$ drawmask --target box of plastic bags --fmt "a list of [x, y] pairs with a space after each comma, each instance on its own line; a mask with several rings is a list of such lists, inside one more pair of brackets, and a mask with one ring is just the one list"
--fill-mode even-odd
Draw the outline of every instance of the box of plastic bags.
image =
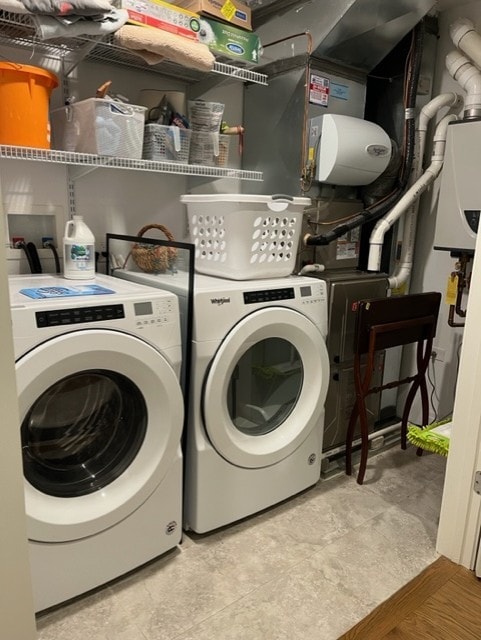
[[76, 152], [138, 159], [142, 158], [142, 150], [146, 107], [98, 98], [89, 98], [55, 110], [51, 114], [52, 148], [62, 150]]

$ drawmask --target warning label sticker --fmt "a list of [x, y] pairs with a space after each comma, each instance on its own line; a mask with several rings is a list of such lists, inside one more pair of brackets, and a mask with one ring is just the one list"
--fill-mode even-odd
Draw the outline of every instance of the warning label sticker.
[[328, 106], [330, 89], [330, 79], [315, 74], [311, 74], [310, 78], [309, 95], [309, 101], [311, 104], [315, 104], [326, 107]]

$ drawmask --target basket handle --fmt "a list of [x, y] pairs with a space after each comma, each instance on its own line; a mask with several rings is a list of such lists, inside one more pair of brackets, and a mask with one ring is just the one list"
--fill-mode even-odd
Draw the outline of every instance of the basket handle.
[[292, 202], [294, 198], [291, 196], [284, 194], [274, 194], [270, 197], [272, 197], [272, 200], [287, 200]]
[[[147, 225], [146, 225], [139, 230], [137, 234], [138, 238], [142, 237], [145, 232], [151, 229], [156, 229], [162, 231], [170, 242], [175, 242], [175, 238], [168, 228], [160, 224], [152, 223]], [[167, 251], [172, 259], [175, 258], [177, 251], [174, 247], [167, 247]], [[125, 269], [128, 261], [132, 253], [132, 249], [126, 257], [122, 266], [122, 269]]]
[[142, 237], [148, 230], [152, 229], [156, 229], [162, 231], [169, 241], [176, 241], [169, 229], [162, 225], [153, 223], [144, 226], [138, 231], [137, 236]]
[[288, 195], [282, 194], [275, 194], [271, 196], [272, 201], [267, 203], [268, 208], [272, 211], [279, 213], [283, 211], [288, 208], [289, 202], [293, 202], [293, 197]]

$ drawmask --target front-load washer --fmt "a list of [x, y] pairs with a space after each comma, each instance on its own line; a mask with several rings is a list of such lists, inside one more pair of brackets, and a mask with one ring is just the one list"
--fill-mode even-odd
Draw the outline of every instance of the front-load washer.
[[43, 610], [87, 591], [129, 571], [175, 547], [181, 538], [182, 498], [182, 463], [181, 440], [184, 412], [179, 376], [181, 364], [181, 343], [178, 301], [174, 294], [100, 275], [91, 281], [71, 281], [48, 275], [9, 277], [23, 461], [28, 538], [36, 611]]
[[[277, 503], [315, 484], [320, 478], [324, 407], [329, 378], [329, 362], [325, 341], [327, 330], [326, 282], [298, 276], [265, 280], [235, 281], [195, 274], [194, 309], [190, 397], [185, 448], [184, 527], [199, 533], [207, 532], [245, 517]], [[175, 290], [181, 302], [185, 299], [186, 274], [156, 276], [120, 270], [114, 273], [121, 277]]]

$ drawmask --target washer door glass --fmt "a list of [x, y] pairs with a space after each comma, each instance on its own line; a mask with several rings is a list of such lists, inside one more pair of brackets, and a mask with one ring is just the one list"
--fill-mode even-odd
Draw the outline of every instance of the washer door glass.
[[318, 327], [302, 313], [283, 307], [269, 307], [255, 311], [241, 320], [225, 337], [210, 364], [205, 380], [202, 402], [204, 425], [210, 441], [219, 454], [231, 463], [246, 468], [258, 468], [274, 464], [287, 457], [301, 445], [314, 428], [321, 428], [322, 415], [329, 379], [329, 361], [324, 339]]
[[99, 369], [86, 371], [63, 378], [45, 391], [33, 404], [24, 419], [21, 428], [22, 451], [25, 477], [36, 489], [52, 496], [67, 497], [81, 496], [103, 488], [122, 474], [135, 458], [145, 436], [147, 424], [147, 410], [144, 398], [138, 387], [127, 377], [113, 371]]
[[290, 341], [280, 338], [267, 338], [250, 347], [239, 360], [232, 374], [227, 394], [227, 401], [230, 417], [234, 425], [243, 433], [253, 436], [263, 435], [276, 429], [286, 420], [295, 407], [303, 385], [303, 365], [299, 352]]
[[74, 331], [46, 340], [17, 360], [16, 373], [25, 468], [25, 498], [29, 539], [47, 542], [62, 542], [88, 537], [115, 525], [130, 515], [150, 497], [179, 458], [184, 413], [182, 393], [177, 373], [163, 354], [146, 342], [132, 335], [112, 330], [91, 329]]

